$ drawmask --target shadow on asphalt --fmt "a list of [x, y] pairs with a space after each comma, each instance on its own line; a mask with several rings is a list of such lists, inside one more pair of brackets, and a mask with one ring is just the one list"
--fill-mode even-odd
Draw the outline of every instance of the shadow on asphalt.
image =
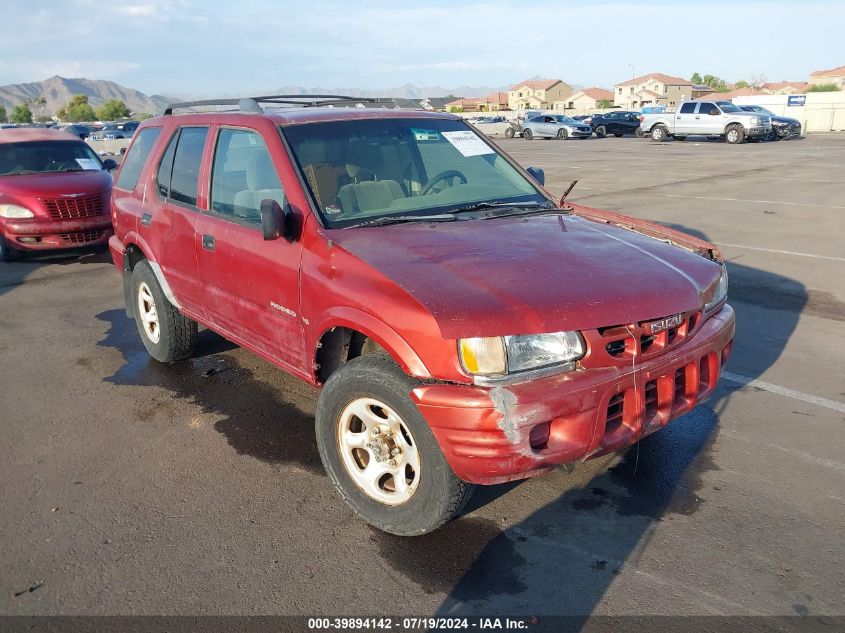
[[[74, 264], [100, 264], [112, 262], [107, 247], [101, 247], [72, 249], [44, 252], [24, 253], [18, 260], [11, 262], [0, 262], [0, 296], [4, 295], [25, 282], [38, 270], [50, 266], [68, 266]], [[63, 275], [65, 271], [57, 271], [56, 275]]]
[[[456, 519], [431, 535], [402, 539], [371, 529], [369, 546], [384, 563], [428, 593], [447, 593], [439, 614], [526, 615], [590, 615], [624, 565], [636, 562], [636, 552], [651, 538], [656, 524], [682, 516], [694, 516], [704, 503], [700, 494], [704, 474], [718, 468], [712, 453], [718, 434], [719, 415], [729, 401], [734, 385], [723, 383], [712, 399], [618, 456], [607, 456], [577, 467], [581, 474], [595, 473], [586, 484], [573, 487], [561, 471], [547, 475], [549, 483], [564, 490], [560, 496], [516, 525], [505, 529], [502, 521], [470, 515]], [[231, 345], [211, 332], [202, 332], [195, 358], [166, 366], [149, 359], [134, 324], [120, 308], [96, 315], [110, 327], [100, 345], [120, 350], [125, 362], [107, 381], [119, 385], [154, 386], [168, 390], [175, 398], [188, 399], [221, 419], [214, 425], [237, 453], [272, 463], [290, 463], [322, 474], [313, 431], [313, 413], [292, 405], [285, 393], [224, 354]], [[746, 363], [746, 373], [751, 379], [760, 375], [778, 359], [807, 303], [807, 291], [799, 282], [741, 264], [737, 259], [729, 263], [732, 301], [756, 303], [772, 309], [766, 324], [771, 343]], [[467, 513], [484, 507], [506, 493], [519, 494], [519, 482], [479, 490]], [[732, 364], [743, 354], [742, 335], [751, 336], [756, 326], [738, 321], [739, 342], [733, 350]], [[680, 230], [708, 239], [704, 234], [678, 225]]]

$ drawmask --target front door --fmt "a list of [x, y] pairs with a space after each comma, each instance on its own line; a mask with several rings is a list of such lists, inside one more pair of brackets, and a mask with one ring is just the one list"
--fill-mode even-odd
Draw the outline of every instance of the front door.
[[708, 102], [703, 102], [699, 104], [696, 123], [696, 133], [710, 135], [718, 135], [722, 134], [724, 126], [722, 113], [718, 106], [714, 103]]
[[285, 203], [282, 185], [262, 135], [257, 130], [225, 127], [218, 130], [211, 168], [208, 210], [197, 223], [197, 261], [211, 323], [221, 330], [292, 367], [301, 368], [304, 362], [304, 338], [299, 305], [299, 266], [301, 251], [300, 242], [289, 243], [283, 238], [267, 241], [263, 239], [260, 211], [261, 200], [274, 199], [281, 205]]

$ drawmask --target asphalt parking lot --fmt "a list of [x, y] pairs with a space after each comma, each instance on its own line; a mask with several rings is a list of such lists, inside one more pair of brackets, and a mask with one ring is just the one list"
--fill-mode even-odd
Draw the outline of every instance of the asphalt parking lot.
[[522, 164], [544, 166], [549, 189], [559, 194], [577, 177], [570, 200], [667, 224], [718, 243], [728, 261], [731, 301], [738, 314], [735, 350], [715, 398], [627, 452], [476, 494], [466, 514], [435, 533], [412, 540], [392, 537], [370, 529], [347, 510], [322, 472], [313, 435], [314, 390], [207, 331], [194, 359], [166, 367], [148, 359], [133, 323], [124, 315], [120, 278], [102, 251], [45, 256], [0, 266], [0, 431], [0, 539], [0, 614], [522, 614], [845, 615], [845, 433], [845, 135], [830, 134], [777, 143], [729, 145], [716, 142], [654, 142], [630, 138], [577, 141], [499, 141]]

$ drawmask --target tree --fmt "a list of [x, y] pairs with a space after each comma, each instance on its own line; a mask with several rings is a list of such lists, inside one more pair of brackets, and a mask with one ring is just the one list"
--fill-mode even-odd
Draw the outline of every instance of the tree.
[[96, 115], [99, 120], [116, 120], [130, 117], [130, 110], [122, 100], [112, 99], [105, 102], [101, 107], [96, 110]]
[[834, 83], [826, 83], [824, 84], [817, 84], [811, 85], [807, 87], [806, 92], [835, 92], [841, 89]]
[[4, 106], [0, 105], [0, 123], [3, 123], [7, 121], [7, 112]]
[[10, 117], [9, 116], [11, 122], [20, 124], [32, 122], [32, 113], [27, 103], [23, 103], [15, 106]]
[[767, 78], [765, 74], [756, 73], [751, 76], [750, 81], [750, 86], [756, 89], [760, 89], [763, 84], [767, 82]]
[[71, 98], [71, 102], [57, 112], [58, 118], [64, 121], [74, 122], [87, 121], [92, 121], [96, 119], [96, 115], [93, 109], [89, 104], [87, 95], [75, 95]]
[[596, 107], [600, 109], [607, 109], [612, 107], [613, 105], [613, 101], [609, 99], [601, 99], [596, 102]]
[[694, 72], [691, 77], [690, 80], [693, 84], [699, 85], [703, 84], [703, 79], [699, 72]]
[[738, 89], [749, 87], [750, 87], [750, 83], [748, 81], [744, 80], [740, 80], [735, 83], [735, 88]]

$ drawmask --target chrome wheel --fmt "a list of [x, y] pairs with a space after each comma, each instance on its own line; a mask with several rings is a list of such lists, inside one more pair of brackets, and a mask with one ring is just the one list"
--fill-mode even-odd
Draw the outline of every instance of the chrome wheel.
[[339, 451], [344, 465], [352, 481], [368, 496], [386, 505], [399, 505], [409, 500], [417, 489], [420, 479], [420, 458], [416, 444], [407, 426], [389, 406], [373, 398], [363, 397], [352, 401], [345, 406], [338, 419], [337, 436]]
[[146, 283], [143, 282], [138, 285], [138, 313], [140, 316], [145, 334], [152, 343], [158, 343], [161, 335], [159, 319], [155, 302], [149, 287]]
[[727, 139], [729, 143], [736, 143], [738, 139], [738, 134], [737, 130], [733, 129], [732, 129], [728, 131], [727, 135]]

